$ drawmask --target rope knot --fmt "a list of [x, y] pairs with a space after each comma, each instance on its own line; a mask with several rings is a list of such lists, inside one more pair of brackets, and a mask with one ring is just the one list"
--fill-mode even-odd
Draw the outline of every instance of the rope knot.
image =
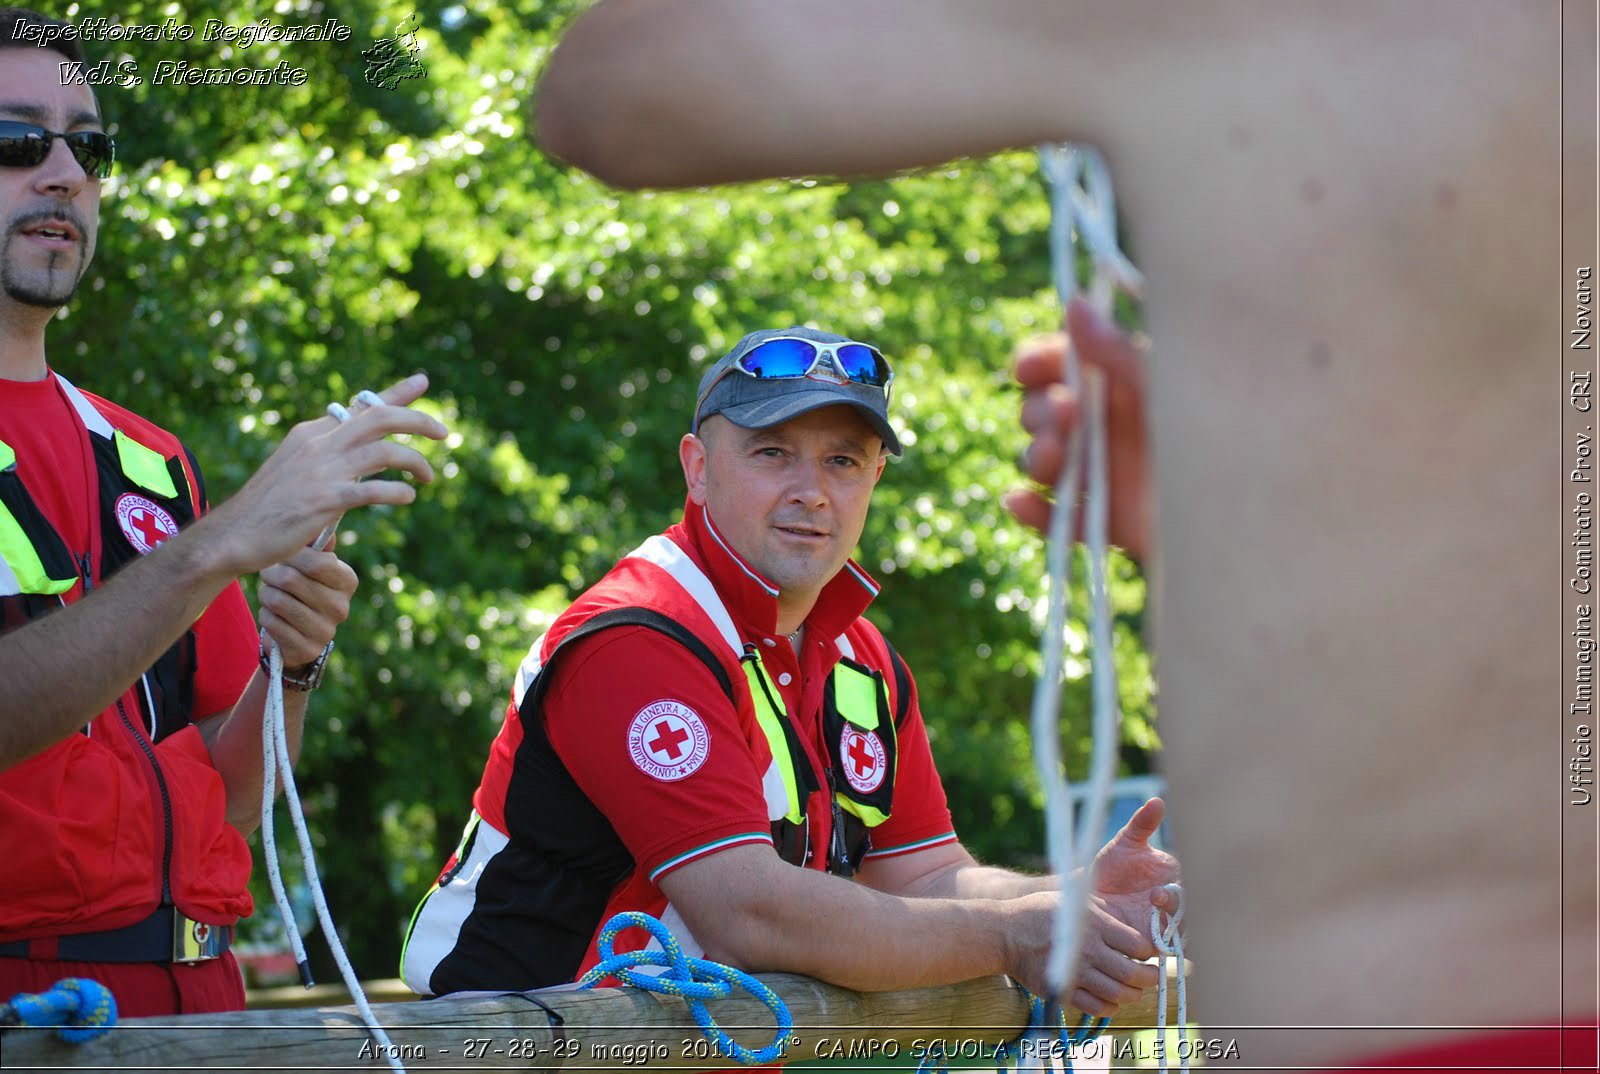
[[49, 990], [40, 994], [20, 993], [0, 1007], [0, 1027], [55, 1028], [58, 1035], [69, 1043], [82, 1043], [108, 1032], [117, 1019], [116, 1002], [110, 990], [98, 982], [88, 978], [67, 978], [59, 981]]
[[1177, 1031], [1181, 1070], [1186, 1073], [1189, 1069], [1190, 1050], [1187, 1046], [1187, 1007], [1182, 938], [1179, 928], [1184, 915], [1183, 892], [1180, 884], [1166, 884], [1162, 889], [1174, 897], [1175, 905], [1163, 928], [1161, 910], [1153, 906], [1151, 910], [1150, 929], [1153, 944], [1158, 952], [1157, 964], [1159, 971], [1157, 1027], [1158, 1069], [1163, 1072], [1169, 1070], [1166, 1052], [1167, 1038], [1167, 967], [1169, 958], [1175, 958], [1177, 970]]
[[1175, 907], [1169, 915], [1165, 927], [1161, 925], [1162, 912], [1156, 907], [1151, 907], [1151, 934], [1153, 944], [1163, 956], [1182, 956], [1182, 944], [1179, 929], [1184, 912], [1182, 885], [1175, 883], [1163, 885], [1162, 890], [1174, 897]]
[[[580, 989], [590, 989], [609, 976], [626, 985], [661, 994], [683, 997], [703, 1034], [713, 1043], [719, 1054], [745, 1065], [767, 1065], [783, 1057], [793, 1020], [782, 1000], [762, 982], [740, 970], [711, 961], [687, 956], [670, 929], [660, 921], [639, 911], [618, 913], [606, 923], [599, 936], [600, 961], [577, 982]], [[778, 1025], [772, 1042], [759, 1050], [747, 1049], [728, 1036], [713, 1019], [704, 1001], [727, 998], [736, 986], [744, 990], [773, 1012]], [[618, 934], [627, 928], [643, 928], [659, 943], [659, 948], [616, 953], [614, 944]], [[662, 966], [666, 972], [658, 974], [637, 972], [637, 966]]]

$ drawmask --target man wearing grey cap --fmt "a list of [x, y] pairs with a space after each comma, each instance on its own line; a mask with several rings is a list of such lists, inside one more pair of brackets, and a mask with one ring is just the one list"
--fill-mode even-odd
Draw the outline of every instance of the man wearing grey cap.
[[[597, 962], [597, 930], [618, 911], [643, 910], [667, 923], [686, 951], [753, 970], [798, 972], [861, 991], [931, 986], [1004, 971], [1039, 993], [1057, 882], [978, 865], [956, 839], [909, 670], [875, 626], [862, 617], [879, 586], [851, 557], [888, 455], [903, 450], [888, 416], [893, 374], [877, 347], [807, 327], [746, 334], [701, 380], [692, 429], [678, 445], [689, 496], [682, 522], [639, 546], [559, 617], [524, 660], [460, 845], [414, 917], [401, 969], [416, 991], [523, 990], [571, 981]], [[1164, 807], [1152, 800], [1101, 854], [1090, 934], [1069, 1001], [1086, 1012], [1106, 1016], [1156, 982], [1147, 927], [1158, 886], [1178, 878], [1175, 860], [1148, 845]], [[616, 938], [618, 952], [647, 946], [648, 934], [633, 928]]]

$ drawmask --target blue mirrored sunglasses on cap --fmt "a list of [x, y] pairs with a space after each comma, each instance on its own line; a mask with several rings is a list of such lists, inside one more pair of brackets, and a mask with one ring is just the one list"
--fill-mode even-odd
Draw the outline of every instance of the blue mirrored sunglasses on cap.
[[887, 389], [894, 376], [887, 361], [877, 349], [869, 345], [853, 341], [819, 342], [798, 337], [776, 337], [762, 342], [745, 354], [731, 367], [760, 380], [806, 378], [827, 359], [838, 374], [852, 382]]

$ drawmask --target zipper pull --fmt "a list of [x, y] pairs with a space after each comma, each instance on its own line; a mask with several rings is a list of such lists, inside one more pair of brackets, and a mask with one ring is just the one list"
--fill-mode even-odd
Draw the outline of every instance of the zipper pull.
[[90, 557], [88, 553], [84, 553], [79, 559], [80, 575], [83, 583], [85, 596], [93, 589], [93, 584], [91, 573]]

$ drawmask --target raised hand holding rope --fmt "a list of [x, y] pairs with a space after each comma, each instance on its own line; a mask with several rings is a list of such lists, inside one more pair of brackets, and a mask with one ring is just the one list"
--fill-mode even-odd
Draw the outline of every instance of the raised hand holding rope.
[[[1065, 366], [1068, 389], [1085, 402], [1083, 421], [1074, 427], [1067, 446], [1067, 460], [1057, 483], [1047, 542], [1050, 590], [1046, 627], [1041, 640], [1042, 671], [1034, 695], [1032, 730], [1040, 779], [1046, 791], [1047, 838], [1051, 869], [1063, 878], [1064, 894], [1057, 913], [1046, 977], [1055, 995], [1065, 993], [1093, 881], [1094, 836], [1103, 828], [1120, 724], [1105, 577], [1107, 500], [1104, 385], [1099, 374], [1091, 369], [1086, 390], [1076, 351], [1069, 341]], [[1138, 293], [1143, 279], [1116, 246], [1111, 182], [1102, 158], [1092, 148], [1051, 145], [1040, 149], [1041, 167], [1049, 181], [1052, 199], [1051, 249], [1056, 288], [1064, 310], [1077, 291], [1077, 253], [1081, 244], [1091, 259], [1091, 299], [1109, 315], [1113, 284]], [[1062, 653], [1071, 573], [1072, 524], [1087, 454], [1087, 500], [1084, 518], [1091, 606], [1093, 729], [1090, 786], [1082, 826], [1075, 838], [1070, 813], [1070, 798], [1061, 760], [1059, 725]]]
[[[312, 984], [306, 952], [283, 884], [276, 847], [273, 801], [280, 774], [318, 920], [342, 977], [380, 1053], [384, 1055], [391, 1069], [405, 1071], [395, 1048], [373, 1012], [338, 935], [327, 906], [295, 782], [287, 736], [284, 697], [285, 678], [282, 651], [276, 642], [264, 628], [260, 634], [267, 668], [267, 698], [262, 721], [263, 766], [261, 824], [264, 854], [271, 888], [304, 984]], [[384, 399], [370, 390], [362, 390], [348, 408], [333, 402], [326, 409], [341, 425], [366, 408], [386, 406]], [[311, 545], [321, 549], [334, 537], [341, 515], [328, 524]], [[318, 659], [314, 674], [320, 676], [321, 666], [332, 647], [331, 641]]]
[[[1063, 898], [1058, 907], [1047, 974], [1055, 995], [1063, 995], [1081, 936], [1089, 895], [1095, 886], [1095, 844], [1104, 824], [1121, 727], [1108, 602], [1106, 555], [1110, 506], [1106, 381], [1100, 369], [1081, 369], [1075, 341], [1069, 334], [1062, 371], [1070, 394], [1081, 402], [1081, 420], [1072, 426], [1050, 513], [1047, 552], [1051, 585], [1046, 630], [1041, 639], [1043, 668], [1035, 694], [1032, 723], [1036, 759], [1047, 796], [1047, 836], [1053, 869], [1063, 878]], [[1116, 289], [1142, 298], [1143, 278], [1117, 246], [1113, 189], [1103, 157], [1090, 147], [1042, 146], [1038, 154], [1052, 194], [1051, 252], [1055, 284], [1064, 312], [1077, 294], [1080, 253], [1089, 261], [1089, 304], [1109, 325]], [[1074, 832], [1059, 745], [1059, 708], [1066, 605], [1069, 594], [1072, 531], [1080, 482], [1086, 485], [1083, 525], [1091, 612], [1093, 735], [1089, 782], [1081, 826]], [[1169, 883], [1163, 890], [1173, 906], [1170, 924], [1162, 930], [1160, 908], [1151, 908], [1151, 936], [1161, 956], [1161, 1070], [1166, 1070], [1165, 1043], [1166, 957], [1178, 957], [1180, 1046], [1187, 1014], [1178, 923], [1182, 915], [1181, 888]]]

